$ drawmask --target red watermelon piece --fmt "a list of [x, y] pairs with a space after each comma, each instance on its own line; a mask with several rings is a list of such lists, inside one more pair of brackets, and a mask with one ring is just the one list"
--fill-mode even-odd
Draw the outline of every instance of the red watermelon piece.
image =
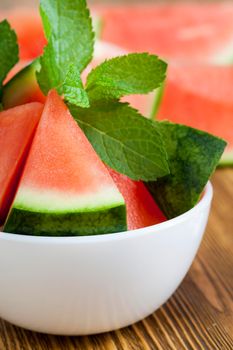
[[144, 4], [121, 6], [103, 6], [98, 9], [103, 18], [103, 34], [102, 39], [111, 42], [131, 51], [148, 51], [170, 60], [201, 62], [218, 62], [223, 63], [233, 61], [233, 6], [231, 2], [215, 3], [196, 3], [192, 2], [184, 4], [183, 2], [174, 4], [158, 4], [154, 5], [148, 4]]
[[233, 161], [233, 68], [232, 66], [193, 65], [170, 65], [168, 69], [168, 73], [162, 100], [157, 117], [160, 119], [168, 119], [174, 122], [183, 124], [203, 130], [223, 138], [228, 142], [228, 146], [221, 161], [229, 163]]
[[5, 232], [34, 235], [59, 236], [85, 235], [117, 232], [126, 230], [126, 212], [124, 200], [111, 177], [84, 134], [70, 114], [68, 109], [56, 91], [51, 91], [48, 95], [42, 115], [36, 132], [11, 210], [4, 228]]
[[28, 153], [33, 136], [43, 109], [43, 105], [39, 103], [32, 103], [25, 105], [16, 107], [0, 113], [0, 192], [0, 226], [4, 223], [16, 190], [19, 179]]
[[161, 211], [148, 191], [142, 181], [134, 181], [124, 175], [118, 173], [112, 169], [108, 168], [109, 171], [113, 179], [124, 198], [126, 204], [127, 212], [127, 225], [129, 230], [139, 229], [144, 227], [157, 224], [165, 221], [166, 219], [164, 215]]

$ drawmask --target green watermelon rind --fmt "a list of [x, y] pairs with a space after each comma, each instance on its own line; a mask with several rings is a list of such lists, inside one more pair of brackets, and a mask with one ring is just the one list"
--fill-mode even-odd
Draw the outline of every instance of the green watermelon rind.
[[52, 213], [44, 212], [45, 213], [19, 209], [13, 207], [4, 227], [4, 232], [27, 235], [40, 236], [81, 236], [105, 234], [125, 231], [127, 230], [126, 221], [126, 209], [124, 204], [114, 207], [99, 209], [95, 211], [77, 212]]
[[72, 236], [91, 235], [118, 232], [127, 230], [126, 217], [126, 209], [124, 200], [122, 196], [115, 186], [100, 187], [93, 192], [78, 194], [74, 194], [59, 190], [39, 188], [21, 187], [18, 191], [4, 227], [5, 232], [20, 234], [42, 236]]
[[97, 39], [101, 38], [103, 31], [104, 26], [104, 22], [102, 17], [98, 15], [94, 15], [93, 17], [92, 15], [92, 20], [93, 30], [95, 34], [95, 39]]
[[180, 215], [192, 208], [197, 203], [204, 188], [208, 180], [214, 171], [226, 146], [226, 142], [222, 139], [200, 130], [189, 127], [181, 124], [177, 124], [167, 121], [158, 122], [160, 132], [164, 137], [170, 170], [170, 174], [151, 182], [144, 182], [147, 188], [167, 218], [171, 219]]
[[14, 76], [13, 76], [11, 80], [9, 80], [3, 88], [2, 95], [2, 99], [1, 97], [3, 108], [6, 109], [10, 108], [14, 106], [15, 106], [15, 100], [18, 100], [19, 96], [24, 96], [26, 90], [27, 92], [30, 87], [31, 87], [31, 83], [34, 82], [36, 83], [36, 71], [40, 69], [40, 64], [38, 59], [36, 59], [28, 65], [22, 69]]
[[227, 47], [220, 49], [222, 50], [218, 50], [218, 53], [214, 54], [210, 57], [209, 63], [222, 66], [227, 65], [232, 65], [233, 61], [233, 40], [232, 40], [225, 46]]
[[233, 149], [229, 150], [226, 150], [223, 154], [218, 165], [218, 167], [228, 167], [233, 166]]
[[53, 213], [57, 214], [70, 213], [91, 212], [99, 210], [104, 210], [124, 204], [124, 200], [120, 192], [116, 188], [111, 186], [101, 187], [93, 192], [76, 194], [67, 192], [61, 190], [38, 188], [32, 188], [29, 186], [21, 186], [18, 190], [17, 194], [14, 200], [14, 208], [26, 211], [29, 211], [45, 213], [46, 212], [51, 214]]
[[161, 86], [156, 89], [153, 93], [154, 95], [152, 104], [150, 112], [148, 116], [149, 119], [156, 119], [156, 116], [158, 111], [163, 97], [164, 89], [165, 84], [163, 83], [162, 82]]

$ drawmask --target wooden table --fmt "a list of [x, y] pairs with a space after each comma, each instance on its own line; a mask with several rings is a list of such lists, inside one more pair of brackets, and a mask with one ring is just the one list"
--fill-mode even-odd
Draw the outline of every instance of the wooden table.
[[166, 350], [200, 349], [207, 350], [233, 350], [233, 344], [233, 169], [223, 169], [217, 171], [212, 179], [215, 194], [209, 222], [203, 242], [196, 258], [189, 272], [181, 285], [170, 300], [159, 310], [144, 320], [132, 326], [115, 332], [87, 337], [60, 337], [38, 334], [18, 328], [0, 320], [0, 350], [53, 350], [57, 349], [66, 350], [144, 350], [155, 349]]

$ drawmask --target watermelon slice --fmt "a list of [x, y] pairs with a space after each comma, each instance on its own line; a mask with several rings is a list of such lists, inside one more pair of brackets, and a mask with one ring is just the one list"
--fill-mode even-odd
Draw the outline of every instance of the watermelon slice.
[[189, 61], [198, 62], [225, 63], [233, 62], [233, 7], [231, 2], [200, 4], [192, 2], [186, 4], [183, 2], [174, 4], [141, 5], [115, 6], [103, 6], [99, 8], [99, 12], [103, 18], [104, 25], [102, 39], [123, 47], [130, 51], [146, 51], [154, 53], [169, 60]]
[[0, 112], [0, 192], [0, 226], [4, 223], [16, 190], [23, 166], [37, 125], [44, 105], [37, 103], [33, 103], [22, 106], [16, 107], [7, 111]]
[[165, 215], [169, 219], [174, 218], [184, 213], [193, 207], [198, 201], [207, 182], [215, 170], [226, 145], [225, 141], [208, 133], [180, 124], [176, 124], [166, 121], [162, 121], [157, 124], [164, 141], [168, 157], [168, 161], [170, 172], [171, 173], [154, 181], [145, 182], [145, 185]]
[[143, 182], [138, 181], [134, 181], [124, 175], [118, 173], [109, 167], [108, 169], [114, 181], [125, 200], [127, 211], [127, 225], [129, 230], [139, 229], [144, 227], [157, 224], [165, 221], [166, 219], [164, 215], [156, 204], [152, 197], [146, 188]]
[[168, 119], [174, 122], [183, 124], [203, 130], [225, 139], [229, 143], [219, 164], [226, 165], [233, 164], [233, 71], [233, 66], [220, 66], [181, 64], [183, 65], [170, 65], [168, 69], [168, 76], [165, 85], [164, 92], [158, 115], [158, 119]]
[[123, 198], [105, 167], [97, 155], [81, 130], [70, 114], [65, 104], [55, 91], [51, 91], [48, 95], [44, 110], [36, 133], [31, 148], [13, 205], [4, 228], [5, 232], [11, 232], [23, 234], [58, 236], [87, 235], [108, 233], [126, 230], [126, 211]]
[[6, 84], [3, 89], [2, 96], [2, 102], [4, 109], [12, 108], [12, 107], [24, 104], [31, 102], [38, 102], [45, 103], [45, 97], [41, 91], [37, 82], [36, 77], [36, 71], [39, 67], [39, 63], [36, 59], [33, 62], [25, 67], [21, 70], [10, 80]]

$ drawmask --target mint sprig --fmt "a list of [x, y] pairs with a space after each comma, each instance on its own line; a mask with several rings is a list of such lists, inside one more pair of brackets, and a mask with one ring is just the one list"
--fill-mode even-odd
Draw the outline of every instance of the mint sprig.
[[166, 69], [166, 63], [162, 61], [156, 56], [145, 53], [139, 54], [131, 54], [108, 60], [93, 69], [88, 76], [86, 85], [84, 88], [80, 75], [83, 70], [90, 61], [93, 53], [94, 37], [91, 20], [87, 9], [85, 0], [41, 0], [40, 9], [46, 36], [48, 43], [40, 60], [41, 68], [37, 75], [38, 82], [45, 95], [50, 89], [54, 88], [63, 96], [76, 120], [103, 161], [116, 170], [136, 180], [154, 180], [169, 173], [167, 162], [166, 153], [160, 133], [155, 125], [141, 116], [138, 112], [126, 104], [116, 101], [126, 95], [133, 94], [148, 93], [158, 87], [164, 81]]
[[135, 180], [154, 180], [169, 173], [165, 148], [157, 125], [151, 121], [143, 117], [126, 103], [112, 102], [107, 101], [94, 104], [86, 110], [70, 105], [69, 106], [71, 113], [82, 129], [93, 146], [97, 153], [106, 164], [117, 171], [126, 175]]
[[19, 51], [17, 41], [17, 37], [14, 30], [12, 29], [11, 29], [10, 25], [7, 20], [3, 20], [0, 24], [0, 90], [1, 92], [2, 84], [8, 73], [14, 65], [18, 62], [19, 58]]
[[80, 74], [91, 60], [93, 55], [94, 39], [94, 34], [92, 28], [92, 23], [87, 5], [85, 0], [40, 0], [40, 10], [46, 36], [48, 43], [41, 58], [41, 68], [37, 75], [38, 82], [43, 92], [47, 94], [50, 89], [55, 88], [62, 94], [63, 92], [62, 88], [69, 68], [72, 63], [75, 66]]
[[158, 88], [164, 80], [166, 71], [167, 65], [164, 61], [160, 60], [157, 56], [146, 53], [135, 53], [113, 58], [105, 61], [90, 72], [87, 78], [86, 89], [91, 100], [110, 99], [118, 99], [124, 96], [134, 94], [146, 94]]

